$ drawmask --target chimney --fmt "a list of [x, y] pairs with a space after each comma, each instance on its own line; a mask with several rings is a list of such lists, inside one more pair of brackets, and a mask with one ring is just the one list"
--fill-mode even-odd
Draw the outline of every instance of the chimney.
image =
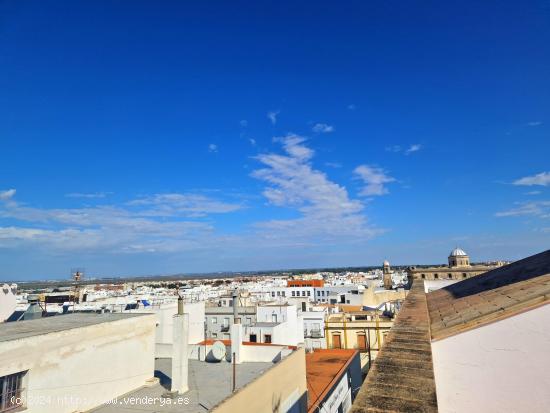
[[171, 391], [181, 394], [188, 391], [188, 345], [189, 323], [189, 315], [183, 313], [183, 301], [182, 297], [178, 297], [178, 312], [173, 319], [173, 335], [172, 358], [172, 364]]
[[240, 364], [241, 362], [242, 338], [243, 333], [242, 330], [242, 326], [240, 323], [240, 318], [238, 312], [238, 298], [239, 296], [238, 289], [235, 289], [232, 296], [233, 300], [233, 318], [234, 322], [231, 326], [230, 332], [231, 338], [231, 347], [232, 357], [234, 356], [235, 360], [234, 361], [235, 364]]

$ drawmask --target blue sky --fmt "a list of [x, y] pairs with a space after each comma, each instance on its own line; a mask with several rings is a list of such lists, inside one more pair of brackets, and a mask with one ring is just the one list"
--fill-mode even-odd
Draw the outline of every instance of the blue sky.
[[548, 248], [550, 242], [550, 5], [549, 1], [449, 2], [263, 2], [207, 2], [97, 1], [2, 1], [0, 5], [0, 279], [66, 278], [71, 267], [85, 267], [90, 275], [130, 275], [306, 267], [376, 265], [386, 258], [397, 264], [445, 262], [448, 252], [457, 244], [470, 253], [472, 260], [516, 259]]

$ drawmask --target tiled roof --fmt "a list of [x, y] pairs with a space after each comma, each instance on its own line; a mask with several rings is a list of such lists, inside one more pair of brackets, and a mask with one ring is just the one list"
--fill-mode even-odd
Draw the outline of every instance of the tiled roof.
[[375, 361], [353, 404], [352, 413], [379, 412], [401, 412], [405, 413], [422, 412], [428, 413], [437, 412], [437, 402], [433, 369], [428, 314], [423, 282], [415, 281], [378, 356]]
[[323, 400], [340, 378], [353, 358], [359, 353], [355, 350], [339, 349], [319, 350], [306, 354], [306, 370], [308, 390], [308, 411], [311, 412], [318, 408], [318, 403]]
[[486, 273], [457, 283], [427, 294], [427, 299], [429, 314], [431, 321], [431, 335], [434, 340], [444, 338], [498, 320], [509, 317], [537, 306], [545, 304], [550, 302], [550, 250], [549, 250], [490, 271]]

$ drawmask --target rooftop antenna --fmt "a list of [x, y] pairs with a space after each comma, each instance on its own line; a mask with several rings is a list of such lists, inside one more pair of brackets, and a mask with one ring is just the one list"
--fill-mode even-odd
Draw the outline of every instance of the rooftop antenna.
[[79, 268], [75, 268], [71, 269], [71, 279], [73, 282], [74, 287], [73, 304], [73, 314], [75, 311], [75, 306], [77, 299], [80, 304], [80, 297], [81, 283], [85, 277], [85, 269], [80, 267]]

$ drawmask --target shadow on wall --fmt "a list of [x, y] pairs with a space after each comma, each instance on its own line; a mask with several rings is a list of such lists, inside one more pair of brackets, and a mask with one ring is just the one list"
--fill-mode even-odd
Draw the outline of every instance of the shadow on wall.
[[272, 394], [272, 413], [307, 413], [307, 391], [298, 399], [297, 399], [295, 403], [286, 410], [281, 410], [282, 406], [281, 395]]

